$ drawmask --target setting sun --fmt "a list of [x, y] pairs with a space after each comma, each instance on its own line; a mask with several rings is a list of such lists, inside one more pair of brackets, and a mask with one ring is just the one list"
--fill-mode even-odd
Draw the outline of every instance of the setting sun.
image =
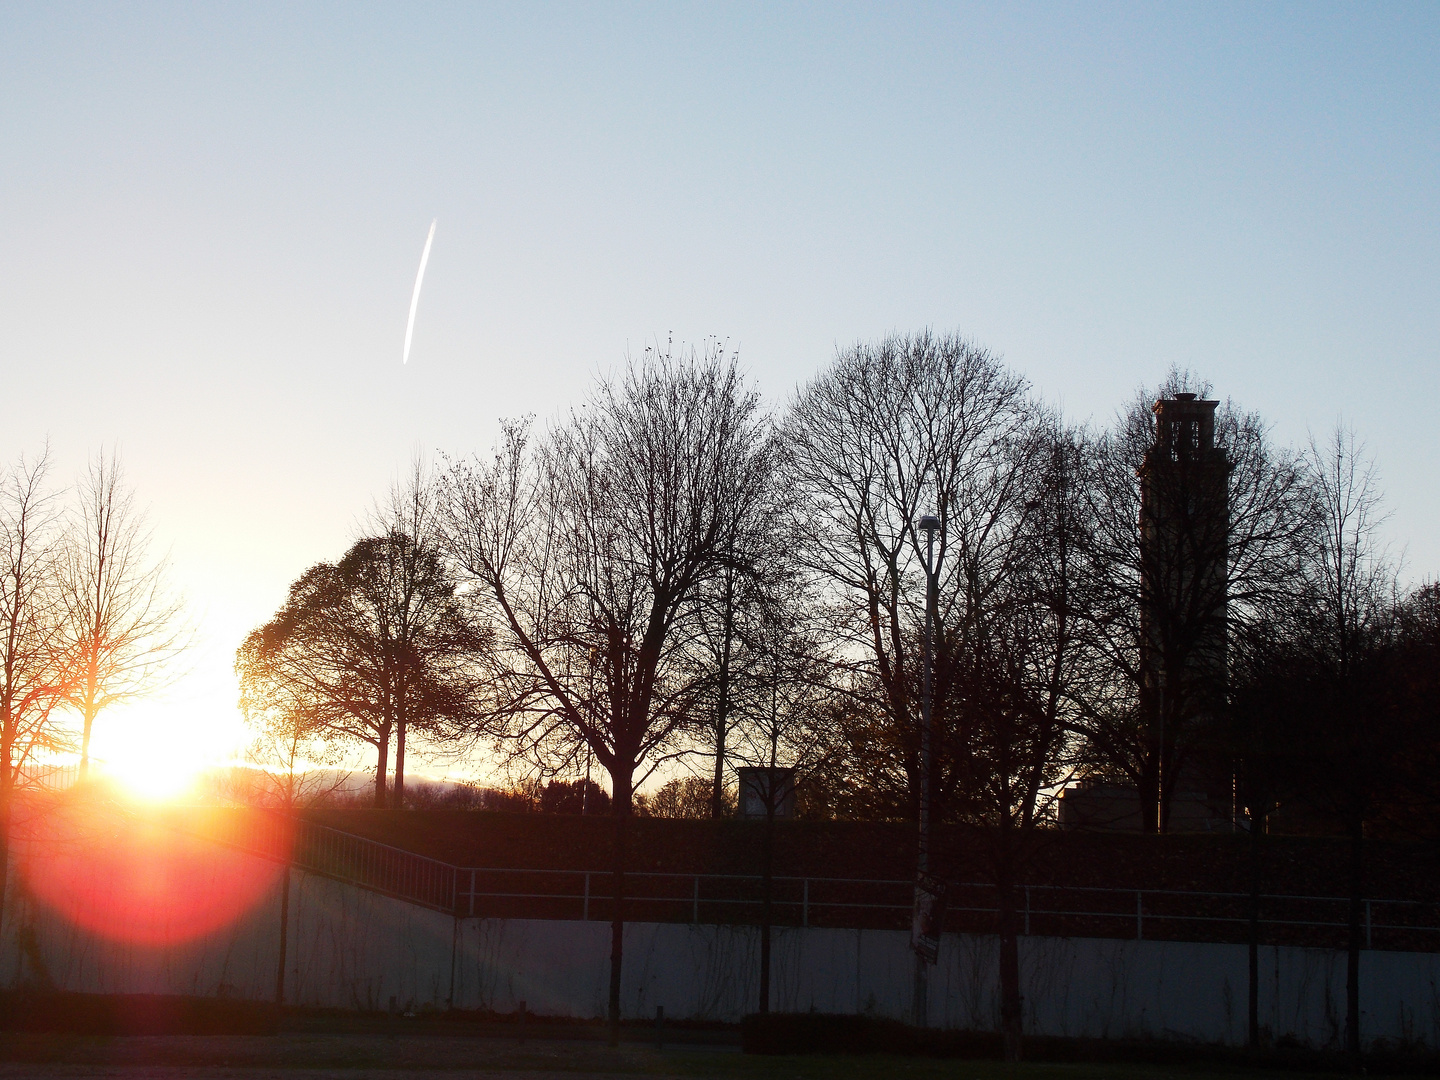
[[167, 801], [175, 798], [192, 788], [204, 764], [176, 756], [142, 756], [138, 752], [136, 757], [111, 758], [100, 764], [98, 770], [102, 775], [118, 784], [126, 793], [147, 801]]
[[93, 750], [96, 775], [115, 783], [126, 795], [149, 802], [180, 800], [193, 792], [199, 777], [224, 759], [228, 748], [215, 740], [218, 725], [198, 722], [186, 711], [167, 708], [158, 705], [138, 706], [123, 716], [117, 711], [114, 723], [97, 726]]

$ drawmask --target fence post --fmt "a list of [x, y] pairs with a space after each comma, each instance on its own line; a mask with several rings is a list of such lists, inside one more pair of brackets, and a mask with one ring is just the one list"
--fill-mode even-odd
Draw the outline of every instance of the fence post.
[[584, 894], [582, 919], [587, 922], [589, 918], [590, 883], [590, 875], [588, 871], [584, 875]]
[[1136, 940], [1143, 940], [1143, 894], [1141, 890], [1136, 890]]
[[1025, 908], [1024, 915], [1024, 936], [1030, 936], [1030, 929], [1031, 891], [1029, 884], [1024, 887]]
[[809, 881], [806, 877], [802, 882], [802, 926], [808, 927], [808, 891]]
[[699, 905], [700, 883], [700, 877], [698, 874], [694, 876], [693, 889], [693, 898], [692, 923], [698, 924], [699, 920]]

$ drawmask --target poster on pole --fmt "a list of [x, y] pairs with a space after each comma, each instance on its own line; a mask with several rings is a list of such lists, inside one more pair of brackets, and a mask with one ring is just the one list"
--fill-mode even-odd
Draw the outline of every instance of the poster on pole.
[[918, 873], [915, 887], [911, 947], [926, 963], [933, 964], [937, 963], [945, 904], [945, 882], [927, 873]]

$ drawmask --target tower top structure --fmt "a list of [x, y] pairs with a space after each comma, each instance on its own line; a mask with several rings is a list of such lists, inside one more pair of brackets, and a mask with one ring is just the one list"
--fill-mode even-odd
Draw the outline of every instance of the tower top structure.
[[1224, 451], [1215, 446], [1215, 412], [1219, 404], [1218, 400], [1199, 399], [1195, 393], [1177, 393], [1174, 397], [1157, 399], [1152, 408], [1156, 418], [1155, 440], [1147, 454], [1147, 465], [1165, 461], [1201, 462], [1224, 457]]

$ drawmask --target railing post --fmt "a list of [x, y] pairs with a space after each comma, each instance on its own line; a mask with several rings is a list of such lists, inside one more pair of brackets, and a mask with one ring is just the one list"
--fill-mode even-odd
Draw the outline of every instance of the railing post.
[[802, 884], [802, 926], [808, 927], [808, 912], [809, 900], [808, 896], [809, 888], [809, 878], [804, 878]]
[[1136, 940], [1143, 940], [1143, 894], [1141, 890], [1136, 890]]

